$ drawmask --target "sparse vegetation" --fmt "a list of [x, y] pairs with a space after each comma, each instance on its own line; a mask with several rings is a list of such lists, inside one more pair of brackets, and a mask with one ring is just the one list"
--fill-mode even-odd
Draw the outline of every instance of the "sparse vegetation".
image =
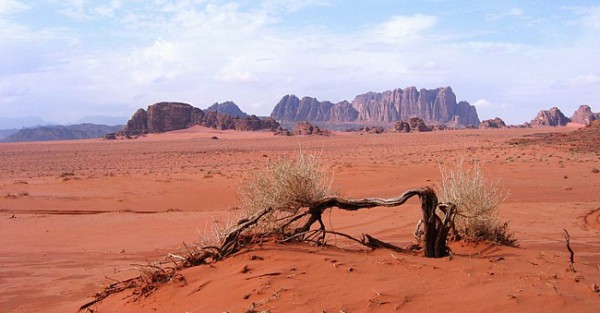
[[269, 162], [264, 170], [251, 174], [248, 180], [239, 187], [238, 195], [242, 208], [242, 216], [251, 216], [267, 208], [274, 209], [257, 225], [264, 233], [282, 225], [277, 225], [276, 221], [284, 216], [295, 215], [301, 208], [309, 207], [318, 200], [335, 194], [332, 189], [332, 177], [326, 173], [314, 154], [309, 154], [300, 150], [296, 159], [280, 158]]
[[486, 182], [480, 161], [474, 160], [469, 164], [462, 158], [454, 164], [454, 168], [449, 168], [440, 163], [440, 168], [442, 179], [441, 193], [440, 197], [443, 202], [455, 203], [458, 211], [455, 221], [455, 227], [458, 234], [462, 239], [475, 242], [486, 241], [512, 246], [516, 246], [517, 242], [509, 228], [507, 222], [501, 222], [498, 213], [498, 206], [509, 197], [509, 192], [501, 189], [493, 182]]
[[[516, 242], [508, 231], [508, 225], [499, 223], [496, 208], [508, 195], [500, 192], [492, 185], [485, 185], [479, 164], [475, 162], [472, 169], [464, 169], [461, 161], [455, 170], [443, 170], [445, 203], [440, 203], [433, 189], [429, 188], [411, 189], [394, 198], [342, 199], [332, 195], [332, 180], [314, 156], [300, 151], [296, 159], [281, 158], [269, 163], [265, 170], [254, 173], [239, 189], [239, 196], [242, 206], [241, 217], [235, 224], [229, 220], [225, 223], [213, 221], [212, 233], [206, 233], [198, 245], [184, 245], [184, 249], [178, 254], [170, 254], [162, 260], [146, 265], [138, 266], [139, 276], [128, 280], [115, 282], [96, 295], [96, 299], [82, 306], [82, 311], [113, 293], [134, 288], [134, 296], [139, 297], [151, 293], [160, 285], [170, 281], [177, 282], [184, 280], [179, 271], [184, 268], [217, 262], [234, 254], [246, 247], [269, 241], [284, 243], [293, 241], [323, 245], [327, 245], [326, 236], [332, 234], [348, 239], [372, 250], [381, 247], [401, 252], [410, 251], [422, 251], [425, 257], [436, 258], [448, 256], [451, 252], [447, 246], [447, 238], [459, 211], [463, 222], [456, 226], [466, 239], [479, 240], [483, 239], [495, 242], [514, 245]], [[422, 218], [418, 225], [422, 228], [422, 242], [404, 249], [385, 242], [364, 233], [361, 238], [355, 238], [347, 234], [327, 229], [321, 217], [326, 210], [335, 208], [350, 211], [380, 207], [398, 207], [414, 196], [418, 196], [421, 201]], [[457, 204], [462, 209], [457, 212]]]

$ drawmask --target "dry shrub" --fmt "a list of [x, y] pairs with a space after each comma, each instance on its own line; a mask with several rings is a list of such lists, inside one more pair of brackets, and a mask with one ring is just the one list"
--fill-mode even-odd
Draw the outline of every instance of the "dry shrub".
[[322, 198], [333, 194], [331, 187], [332, 179], [326, 172], [314, 154], [309, 154], [300, 149], [297, 158], [293, 159], [287, 158], [280, 158], [269, 162], [264, 170], [252, 173], [247, 181], [239, 187], [238, 194], [243, 212], [242, 216], [250, 216], [266, 208], [273, 208], [272, 213], [265, 217], [258, 227], [263, 228], [259, 231], [266, 233], [278, 226], [277, 221], [282, 217], [295, 215], [301, 208], [310, 206], [316, 201]]
[[216, 246], [220, 246], [225, 240], [228, 234], [235, 228], [237, 219], [233, 218], [232, 216], [228, 216], [226, 221], [222, 223], [213, 217], [211, 225], [206, 224], [205, 228], [204, 233], [198, 231], [199, 235], [198, 247]]
[[457, 232], [463, 239], [475, 242], [486, 241], [513, 246], [517, 245], [516, 240], [508, 228], [508, 223], [501, 223], [497, 208], [509, 196], [509, 192], [500, 188], [494, 183], [485, 181], [480, 161], [474, 160], [465, 166], [465, 160], [461, 159], [455, 163], [454, 168], [450, 169], [440, 163], [440, 170], [442, 178], [442, 185], [440, 193], [441, 201], [455, 203], [458, 211], [455, 222]]

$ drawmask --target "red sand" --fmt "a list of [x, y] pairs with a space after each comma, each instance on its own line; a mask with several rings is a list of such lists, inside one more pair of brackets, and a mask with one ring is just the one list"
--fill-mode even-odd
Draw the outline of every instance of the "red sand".
[[[133, 271], [121, 271], [179, 250], [182, 242], [193, 242], [214, 222], [223, 222], [237, 211], [236, 189], [250, 171], [262, 169], [269, 159], [297, 154], [298, 147], [316, 154], [332, 170], [337, 189], [347, 198], [396, 196], [410, 188], [439, 185], [438, 161], [451, 162], [464, 156], [482, 160], [486, 176], [511, 190], [511, 196], [500, 208], [501, 216], [509, 221], [522, 247], [516, 248], [452, 244], [457, 256], [435, 260], [381, 249], [366, 253], [338, 237], [338, 244], [355, 252], [335, 248], [266, 244], [211, 266], [201, 266], [183, 271], [187, 286], [166, 285], [144, 300], [129, 303], [125, 293], [113, 295], [93, 309], [104, 312], [243, 312], [254, 306], [257, 311], [284, 312], [351, 312], [430, 311], [442, 307], [446, 311], [596, 312], [600, 306], [600, 295], [592, 290], [593, 284], [600, 285], [600, 174], [592, 171], [600, 166], [599, 150], [577, 149], [580, 143], [554, 145], [545, 143], [514, 144], [514, 138], [541, 132], [573, 132], [573, 128], [551, 129], [473, 130], [410, 134], [367, 135], [340, 133], [330, 137], [276, 137], [268, 133], [219, 132], [198, 127], [187, 130], [154, 135], [132, 140], [107, 141], [98, 140], [40, 143], [0, 144], [0, 312], [75, 312], [81, 305], [91, 300], [90, 295], [112, 281], [105, 278], [123, 279], [137, 274]], [[329, 227], [355, 235], [366, 233], [404, 247], [412, 241], [412, 232], [420, 213], [416, 199], [399, 208], [378, 208], [352, 213], [335, 211], [325, 217]], [[570, 230], [577, 273], [568, 272], [568, 256], [561, 228]], [[261, 256], [263, 260], [250, 260], [251, 255]], [[245, 274], [241, 270], [245, 265], [251, 270]]]

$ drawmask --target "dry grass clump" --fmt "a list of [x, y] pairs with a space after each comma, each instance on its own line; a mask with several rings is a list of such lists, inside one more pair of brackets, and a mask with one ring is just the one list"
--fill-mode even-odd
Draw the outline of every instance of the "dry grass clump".
[[455, 220], [456, 230], [463, 239], [475, 242], [486, 241], [513, 246], [517, 245], [516, 239], [508, 229], [508, 223], [501, 223], [497, 208], [509, 196], [509, 192], [501, 189], [494, 182], [485, 182], [481, 162], [474, 160], [465, 166], [465, 159], [455, 162], [454, 168], [450, 169], [440, 163], [440, 170], [442, 178], [442, 184], [440, 194], [441, 201], [454, 203], [457, 207], [458, 213]]
[[251, 174], [247, 182], [243, 183], [238, 190], [238, 195], [244, 216], [250, 216], [266, 208], [272, 208], [272, 213], [256, 226], [263, 227], [262, 232], [267, 232], [277, 226], [277, 220], [284, 216], [293, 216], [302, 208], [309, 207], [318, 200], [324, 197], [334, 195], [331, 186], [332, 180], [331, 176], [327, 175], [323, 167], [318, 161], [316, 156], [300, 150], [296, 159], [282, 158], [269, 162], [264, 170]]
[[212, 223], [209, 227], [208, 222], [205, 227], [204, 233], [198, 231], [199, 235], [199, 241], [198, 243], [199, 247], [218, 246], [222, 244], [225, 240], [228, 234], [235, 228], [237, 219], [236, 219], [231, 216], [229, 216], [225, 222], [220, 222], [213, 217]]

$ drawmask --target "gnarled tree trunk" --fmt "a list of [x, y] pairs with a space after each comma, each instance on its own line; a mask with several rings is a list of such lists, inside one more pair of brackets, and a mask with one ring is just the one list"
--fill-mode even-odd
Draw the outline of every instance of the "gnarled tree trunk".
[[308, 211], [310, 217], [302, 227], [296, 229], [295, 233], [307, 232], [315, 222], [319, 222], [321, 230], [325, 231], [325, 227], [322, 221], [322, 213], [328, 208], [336, 207], [343, 210], [354, 211], [382, 206], [387, 207], [393, 207], [402, 205], [409, 199], [414, 196], [418, 196], [421, 200], [421, 208], [423, 216], [422, 221], [424, 236], [423, 249], [425, 257], [437, 258], [446, 256], [450, 253], [446, 243], [449, 232], [453, 225], [454, 218], [456, 214], [456, 207], [451, 204], [439, 204], [436, 194], [430, 187], [419, 189], [412, 189], [407, 191], [397, 198], [386, 199], [378, 198], [368, 198], [355, 200], [332, 197], [323, 198], [312, 205]]

